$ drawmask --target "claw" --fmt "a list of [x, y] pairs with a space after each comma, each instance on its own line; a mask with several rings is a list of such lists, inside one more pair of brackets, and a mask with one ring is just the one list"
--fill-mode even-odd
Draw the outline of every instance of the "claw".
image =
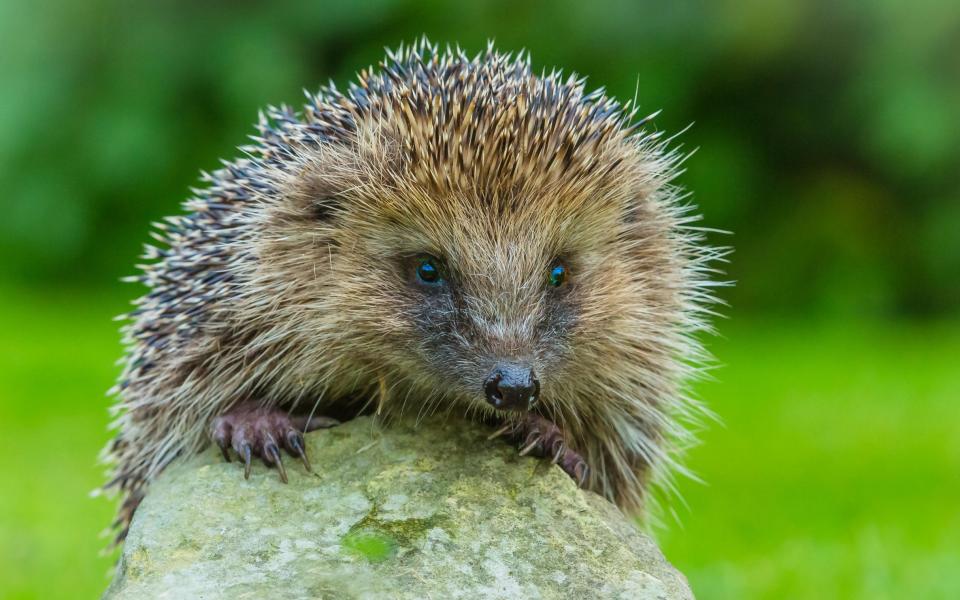
[[577, 451], [569, 446], [561, 429], [548, 419], [535, 413], [528, 413], [518, 422], [505, 424], [487, 439], [492, 439], [509, 432], [510, 436], [522, 440], [520, 456], [531, 454], [549, 459], [552, 464], [556, 464], [582, 488], [588, 486], [591, 472], [587, 463]]
[[214, 421], [212, 437], [220, 449], [225, 461], [229, 463], [231, 460], [229, 453], [231, 425], [222, 419], [218, 419]]
[[488, 436], [487, 440], [492, 440], [505, 434], [513, 429], [514, 425], [512, 423], [508, 423], [503, 426], [492, 434]]
[[534, 429], [527, 437], [528, 444], [520, 450], [519, 455], [521, 456], [525, 456], [533, 450], [541, 441], [540, 432]]
[[307, 472], [312, 472], [312, 468], [306, 454], [302, 435], [295, 431], [291, 431], [287, 437], [287, 443], [289, 447], [301, 460]]
[[315, 415], [309, 418], [305, 416], [294, 417], [292, 420], [294, 427], [304, 433], [323, 428], [330, 428], [340, 424], [340, 421], [329, 417]]
[[551, 464], [558, 464], [561, 459], [565, 449], [564, 444], [562, 440], [557, 440], [554, 444], [554, 455]]
[[269, 441], [264, 447], [264, 454], [278, 469], [280, 478], [283, 483], [288, 483], [288, 478], [280, 454], [279, 449], [275, 442]]
[[216, 437], [215, 440], [226, 462], [232, 462], [229, 453], [229, 444], [226, 438]]
[[574, 468], [574, 475], [578, 483], [578, 487], [583, 487], [586, 482], [588, 474], [588, 465], [582, 461], [578, 462]]
[[229, 462], [231, 453], [243, 462], [245, 479], [250, 479], [253, 457], [259, 457], [268, 466], [275, 466], [282, 483], [288, 483], [289, 477], [282, 458], [284, 452], [300, 459], [308, 472], [312, 472], [312, 467], [306, 455], [306, 445], [303, 435], [304, 431], [335, 426], [340, 421], [324, 416], [294, 416], [279, 407], [266, 407], [247, 402], [234, 407], [229, 412], [214, 419], [209, 434], [219, 447], [225, 459]]
[[244, 471], [244, 478], [248, 480], [251, 472], [252, 465], [251, 461], [252, 457], [252, 446], [248, 443], [244, 443], [241, 447], [241, 452], [239, 453], [244, 460], [245, 464]]

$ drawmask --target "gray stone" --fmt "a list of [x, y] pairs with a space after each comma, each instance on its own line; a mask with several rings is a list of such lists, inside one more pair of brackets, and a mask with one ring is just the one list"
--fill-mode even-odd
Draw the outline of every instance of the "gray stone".
[[281, 484], [275, 471], [256, 464], [249, 481], [244, 481], [239, 463], [225, 463], [214, 449], [172, 465], [152, 486], [134, 519], [115, 579], [105, 597], [115, 600], [153, 598], [376, 598], [693, 598], [684, 577], [665, 560], [657, 547], [614, 507], [594, 494], [581, 491], [560, 469], [535, 458], [521, 457], [503, 440], [488, 441], [489, 428], [453, 419], [381, 425], [364, 416], [336, 428], [308, 434], [308, 451], [316, 472], [309, 475], [300, 463], [288, 458], [289, 485]]

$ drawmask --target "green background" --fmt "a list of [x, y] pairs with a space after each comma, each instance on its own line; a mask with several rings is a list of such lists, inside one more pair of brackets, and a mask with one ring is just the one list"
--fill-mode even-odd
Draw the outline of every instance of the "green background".
[[663, 108], [655, 126], [673, 134], [693, 124], [677, 141], [687, 150], [697, 149], [680, 178], [702, 210], [705, 225], [734, 232], [712, 241], [735, 248], [727, 273], [737, 286], [721, 291], [730, 306], [709, 344], [722, 365], [698, 392], [720, 416], [689, 460], [705, 483], [681, 482], [684, 501], [658, 534], [665, 551], [703, 598], [960, 598], [960, 87], [960, 3], [929, 0], [824, 1], [524, 2], [124, 2], [117, 0], [27, 2], [0, 0], [0, 460], [0, 598], [94, 597], [105, 587], [111, 559], [96, 556], [113, 508], [87, 495], [102, 479], [95, 455], [107, 437], [107, 397], [121, 348], [111, 320], [140, 290], [117, 279], [131, 273], [150, 221], [177, 211], [200, 169], [213, 169], [245, 142], [258, 108], [271, 103], [300, 104], [303, 94], [332, 79], [342, 86], [391, 47], [422, 35], [478, 53], [492, 37], [502, 50], [531, 50], [535, 67], [574, 70], [621, 99], [637, 98], [644, 113]]

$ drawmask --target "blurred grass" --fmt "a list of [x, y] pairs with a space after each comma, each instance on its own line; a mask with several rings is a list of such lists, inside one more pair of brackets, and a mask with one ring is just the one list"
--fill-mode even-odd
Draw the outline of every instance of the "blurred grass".
[[701, 386], [702, 395], [725, 423], [706, 432], [689, 462], [708, 485], [687, 482], [681, 487], [690, 512], [680, 511], [682, 525], [660, 537], [667, 555], [688, 575], [696, 591], [706, 598], [960, 598], [960, 421], [957, 410], [960, 397], [960, 323], [868, 323], [752, 320], [741, 323], [736, 319], [719, 325], [726, 338], [713, 341], [714, 351], [726, 366], [715, 373], [718, 380]]
[[111, 560], [97, 556], [105, 541], [97, 535], [110, 521], [113, 509], [104, 500], [88, 498], [88, 493], [101, 482], [101, 470], [96, 464], [97, 453], [107, 438], [105, 390], [110, 386], [118, 350], [116, 334], [108, 319], [123, 309], [123, 301], [89, 293], [73, 293], [61, 290], [31, 294], [2, 290], [0, 304], [0, 490], [0, 598], [74, 598], [98, 596], [105, 587]]
[[[659, 535], [667, 556], [687, 575], [702, 598], [960, 598], [960, 477], [960, 426], [956, 404], [960, 394], [960, 323], [864, 323], [733, 319], [720, 325], [725, 337], [711, 342], [724, 367], [715, 373], [718, 380], [701, 385], [702, 395], [725, 422], [706, 431], [703, 444], [691, 456], [692, 466], [709, 484], [684, 482], [681, 487], [690, 508], [679, 507], [682, 522]], [[111, 560], [96, 556], [105, 541], [96, 536], [113, 515], [108, 502], [86, 497], [102, 480], [95, 458], [106, 437], [106, 389], [111, 385], [120, 345], [110, 317], [124, 310], [125, 298], [91, 292], [2, 290], [0, 297], [0, 581], [0, 598], [73, 598], [97, 596], [104, 589]]]

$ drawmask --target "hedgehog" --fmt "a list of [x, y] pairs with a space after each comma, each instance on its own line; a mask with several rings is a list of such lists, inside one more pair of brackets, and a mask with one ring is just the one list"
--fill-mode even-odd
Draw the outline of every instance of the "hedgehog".
[[441, 50], [424, 39], [388, 53], [377, 69], [368, 68], [343, 92], [331, 84], [311, 94], [300, 112], [283, 105], [263, 110], [243, 156], [202, 177], [203, 183], [184, 204], [184, 214], [157, 222], [138, 275], [128, 278], [149, 288], [126, 317], [124, 367], [112, 394], [115, 437], [103, 452], [112, 472], [103, 489], [122, 498], [115, 528], [119, 544], [148, 485], [174, 459], [216, 443], [228, 462], [234, 455], [249, 478], [254, 457], [288, 480], [283, 453], [312, 468], [305, 451], [304, 433], [365, 413], [385, 418], [406, 413], [461, 415], [516, 443], [520, 451], [556, 464], [583, 486], [636, 515], [648, 513], [653, 491], [669, 490], [707, 410], [689, 391], [708, 359], [699, 334], [711, 328], [715, 263], [723, 252], [707, 244], [695, 210], [674, 180], [683, 157], [634, 107], [586, 87], [584, 78], [558, 71], [533, 73], [529, 53], [501, 54], [492, 46], [471, 58], [458, 48]]

